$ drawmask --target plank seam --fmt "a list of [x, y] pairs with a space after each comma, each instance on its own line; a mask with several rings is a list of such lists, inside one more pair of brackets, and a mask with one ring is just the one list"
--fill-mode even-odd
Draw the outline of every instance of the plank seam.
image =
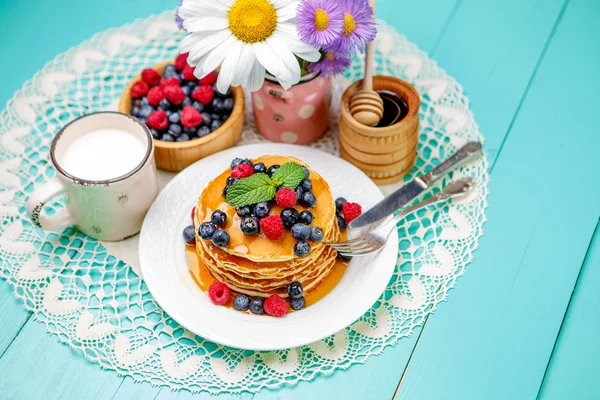
[[495, 157], [490, 168], [490, 176], [494, 169], [505, 144], [520, 113], [522, 106], [523, 105], [539, 69], [544, 59], [548, 49], [562, 20], [570, 0], [565, 0], [546, 42], [535, 66], [532, 74], [526, 86], [522, 96], [519, 102], [516, 110], [512, 118], [506, 133], [502, 140]]
[[459, 8], [462, 3], [462, 0], [458, 0], [455, 4], [441, 30], [439, 35], [431, 49], [430, 54], [433, 55], [436, 51], [439, 44], [443, 38], [446, 32], [453, 20]]
[[578, 285], [584, 268], [588, 260], [589, 255], [593, 246], [600, 224], [600, 219], [599, 219], [592, 235], [589, 243], [581, 266], [570, 297], [561, 322], [552, 350], [548, 359], [544, 373], [537, 394], [536, 399], [540, 399], [540, 397], [544, 383], [546, 379], [550, 364], [556, 350], [559, 339], [564, 326], [565, 321]]
[[30, 311], [26, 319], [23, 323], [19, 328], [17, 332], [13, 337], [4, 350], [0, 355], [0, 360], [8, 350], [11, 347], [13, 343], [25, 326], [30, 319], [33, 314]]

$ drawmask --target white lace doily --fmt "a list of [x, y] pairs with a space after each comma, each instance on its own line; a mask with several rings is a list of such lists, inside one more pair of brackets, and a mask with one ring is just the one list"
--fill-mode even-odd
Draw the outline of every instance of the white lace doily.
[[[471, 259], [481, 234], [485, 216], [488, 177], [486, 157], [454, 173], [453, 178], [468, 175], [477, 178], [478, 190], [460, 202], [420, 211], [400, 223], [399, 258], [396, 271], [386, 291], [370, 311], [350, 327], [327, 339], [309, 346], [283, 351], [258, 353], [227, 348], [209, 342], [186, 331], [159, 308], [137, 273], [137, 238], [121, 243], [100, 243], [70, 228], [62, 232], [48, 233], [35, 228], [25, 214], [25, 202], [34, 187], [56, 175], [48, 160], [48, 147], [54, 134], [71, 119], [88, 112], [115, 108], [125, 84], [145, 67], [175, 56], [182, 34], [175, 28], [172, 11], [99, 34], [50, 62], [18, 91], [0, 116], [0, 273], [12, 286], [16, 295], [49, 332], [103, 367], [153, 384], [213, 393], [249, 391], [295, 383], [362, 363], [409, 334], [446, 296]], [[428, 170], [467, 141], [482, 139], [461, 87], [422, 52], [393, 29], [382, 23], [376, 45], [377, 73], [401, 77], [412, 83], [420, 91], [422, 99], [419, 156], [411, 175]], [[340, 94], [347, 84], [360, 78], [362, 66], [356, 59], [345, 79], [335, 84], [333, 104], [337, 121]], [[338, 154], [337, 129], [335, 122], [329, 132], [312, 146], [334, 154]], [[249, 111], [241, 143], [264, 141], [256, 131]], [[50, 214], [62, 204], [58, 199], [50, 205]]]

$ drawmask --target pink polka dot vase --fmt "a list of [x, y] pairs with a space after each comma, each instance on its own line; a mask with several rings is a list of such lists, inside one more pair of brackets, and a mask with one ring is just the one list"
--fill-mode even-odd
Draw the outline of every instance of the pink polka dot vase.
[[322, 136], [328, 128], [330, 120], [331, 86], [331, 79], [321, 77], [316, 72], [303, 77], [300, 82], [286, 91], [272, 78], [268, 76], [262, 88], [252, 94], [252, 101], [256, 127], [263, 136], [271, 141], [296, 144], [304, 144], [312, 142]]

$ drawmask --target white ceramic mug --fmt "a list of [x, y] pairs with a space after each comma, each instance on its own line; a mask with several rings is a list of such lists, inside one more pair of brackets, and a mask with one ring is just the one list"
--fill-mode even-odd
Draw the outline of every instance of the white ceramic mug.
[[[80, 117], [67, 125], [54, 137], [50, 150], [50, 159], [57, 173], [56, 177], [36, 189], [27, 202], [27, 212], [35, 225], [45, 230], [55, 230], [74, 225], [85, 234], [100, 240], [113, 241], [122, 240], [139, 233], [146, 213], [158, 193], [158, 185], [154, 155], [154, 145], [152, 136], [147, 127], [134, 117], [116, 112], [97, 112]], [[61, 162], [65, 162], [65, 151], [73, 140], [87, 133], [106, 129], [124, 131], [133, 135], [141, 140], [146, 149], [145, 155], [139, 164], [128, 172], [112, 178], [103, 180], [88, 180], [72, 175], [61, 166]], [[50, 200], [63, 193], [66, 199], [66, 207], [50, 216], [42, 212], [45, 204]]]

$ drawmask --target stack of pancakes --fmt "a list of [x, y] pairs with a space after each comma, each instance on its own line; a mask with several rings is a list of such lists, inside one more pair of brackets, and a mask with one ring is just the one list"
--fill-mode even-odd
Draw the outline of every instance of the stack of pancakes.
[[[234, 291], [251, 296], [268, 297], [274, 293], [287, 298], [287, 286], [294, 281], [302, 283], [305, 292], [310, 292], [330, 273], [336, 262], [336, 252], [324, 243], [338, 241], [342, 238], [337, 224], [335, 205], [327, 182], [307, 165], [310, 172], [310, 178], [317, 201], [315, 206], [309, 209], [315, 215], [311, 226], [320, 226], [324, 232], [324, 240], [318, 243], [310, 242], [312, 250], [307, 257], [297, 257], [293, 249], [296, 241], [292, 236], [289, 229], [285, 229], [282, 237], [274, 242], [261, 233], [251, 236], [246, 235], [241, 231], [240, 224], [242, 218], [237, 215], [235, 208], [227, 204], [222, 194], [231, 170], [227, 170], [208, 184], [197, 204], [194, 222], [197, 231], [200, 224], [210, 220], [211, 215], [217, 208], [227, 214], [227, 222], [222, 228], [230, 234], [230, 241], [227, 247], [221, 248], [216, 246], [209, 240], [204, 240], [197, 236], [196, 249], [199, 256], [215, 279], [226, 284]], [[252, 161], [256, 163], [263, 162], [268, 168], [275, 164], [281, 165], [291, 161], [305, 166], [301, 161], [291, 157], [273, 156], [264, 156]], [[272, 205], [270, 214], [280, 214], [282, 208], [276, 205]], [[297, 204], [295, 208], [300, 212], [306, 208]]]

